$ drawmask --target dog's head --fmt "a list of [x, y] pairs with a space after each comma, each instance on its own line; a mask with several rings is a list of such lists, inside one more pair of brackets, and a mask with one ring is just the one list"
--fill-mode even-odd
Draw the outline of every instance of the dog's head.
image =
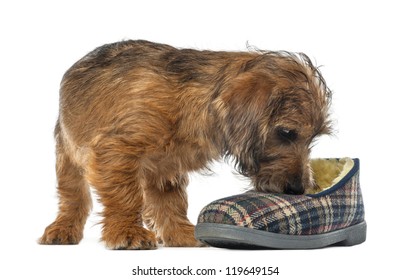
[[216, 102], [217, 110], [221, 120], [221, 129], [226, 152], [228, 156], [234, 157], [238, 171], [245, 176], [250, 177], [256, 189], [260, 191], [300, 194], [307, 190], [315, 187], [309, 162], [310, 149], [315, 138], [320, 135], [330, 133], [329, 109], [331, 94], [321, 74], [306, 55], [283, 52], [276, 53], [263, 53], [243, 63], [241, 71], [236, 77], [229, 81]]

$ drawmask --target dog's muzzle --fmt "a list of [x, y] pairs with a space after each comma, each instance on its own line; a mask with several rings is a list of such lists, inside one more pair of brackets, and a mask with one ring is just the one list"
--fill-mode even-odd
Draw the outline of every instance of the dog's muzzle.
[[292, 182], [287, 183], [286, 187], [285, 188], [285, 193], [288, 194], [295, 195], [299, 195], [303, 194], [305, 190], [302, 184], [301, 179], [295, 178], [297, 179], [290, 181]]

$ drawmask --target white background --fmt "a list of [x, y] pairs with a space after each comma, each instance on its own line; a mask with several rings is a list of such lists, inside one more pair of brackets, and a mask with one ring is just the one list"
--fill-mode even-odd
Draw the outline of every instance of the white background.
[[[328, 279], [370, 279], [374, 277], [404, 280], [409, 271], [410, 229], [409, 207], [411, 194], [409, 177], [410, 143], [410, 45], [409, 33], [411, 24], [408, 1], [237, 1], [48, 1], [15, 1], [0, 2], [0, 189], [0, 255], [0, 279], [138, 279], [130, 274], [133, 268], [154, 266], [158, 268], [183, 267], [224, 269], [228, 266], [279, 266], [279, 277], [260, 276], [226, 277], [222, 273], [214, 277], [175, 277], [171, 279]], [[59, 84], [64, 71], [86, 53], [99, 45], [128, 38], [153, 40], [181, 47], [220, 50], [246, 50], [246, 41], [261, 49], [299, 51], [307, 53], [320, 68], [334, 94], [332, 115], [336, 125], [336, 136], [321, 139], [313, 152], [313, 157], [359, 157], [361, 161], [361, 183], [365, 201], [368, 236], [364, 244], [348, 248], [331, 248], [304, 251], [298, 250], [238, 251], [210, 248], [161, 248], [151, 251], [109, 251], [99, 241], [99, 205], [95, 204], [94, 211], [85, 227], [85, 237], [79, 246], [40, 246], [35, 242], [57, 213], [57, 199], [55, 189], [53, 128], [57, 117]], [[189, 217], [194, 223], [201, 208], [214, 199], [242, 192], [247, 182], [232, 175], [231, 166], [216, 163], [214, 176], [193, 175], [189, 189]]]

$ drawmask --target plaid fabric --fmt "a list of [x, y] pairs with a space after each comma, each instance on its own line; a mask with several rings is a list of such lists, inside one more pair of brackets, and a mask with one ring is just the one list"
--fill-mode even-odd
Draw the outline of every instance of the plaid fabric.
[[336, 185], [331, 189], [315, 195], [299, 195], [271, 194], [252, 191], [237, 195], [217, 200], [206, 206], [201, 212], [198, 219], [198, 223], [212, 223], [233, 225], [271, 232], [292, 235], [311, 235], [324, 233], [347, 227], [364, 221], [364, 208], [362, 196], [359, 183], [359, 162], [356, 158], [354, 168]]

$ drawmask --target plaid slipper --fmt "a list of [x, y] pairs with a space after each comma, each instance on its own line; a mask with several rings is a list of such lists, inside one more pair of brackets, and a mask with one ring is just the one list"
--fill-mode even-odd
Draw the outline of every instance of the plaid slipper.
[[331, 245], [350, 246], [360, 244], [366, 240], [366, 223], [364, 219], [364, 206], [359, 181], [359, 159], [342, 158], [344, 159], [316, 159], [311, 162], [315, 181], [321, 190], [316, 193], [301, 195], [273, 194], [253, 191], [217, 200], [204, 207], [199, 215], [198, 222], [195, 232], [197, 239], [211, 246], [229, 248], [249, 248], [308, 249], [325, 247]]

